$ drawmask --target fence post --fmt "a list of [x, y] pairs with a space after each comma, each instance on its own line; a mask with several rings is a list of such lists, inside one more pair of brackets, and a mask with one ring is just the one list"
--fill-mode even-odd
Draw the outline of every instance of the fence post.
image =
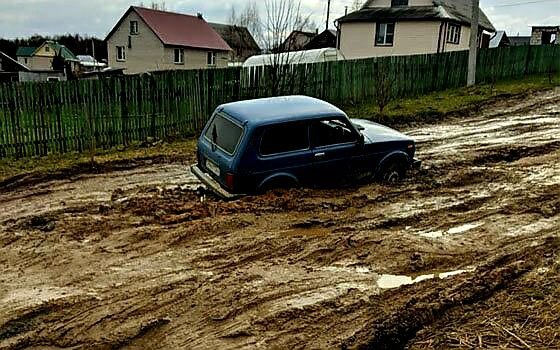
[[122, 127], [121, 133], [122, 133], [123, 144], [126, 146], [129, 142], [128, 133], [128, 109], [125, 78], [121, 76], [119, 80], [120, 86], [120, 100]]
[[236, 101], [237, 101], [241, 100], [241, 79], [242, 69], [241, 67], [237, 67], [235, 71], [234, 80], [235, 78], [234, 87], [234, 97]]
[[531, 46], [533, 45], [527, 45], [527, 50], [525, 63], [524, 72], [524, 76], [528, 75], [529, 71], [530, 62], [531, 54]]
[[[20, 128], [19, 123], [19, 119], [16, 115], [16, 105], [17, 93], [11, 93], [9, 100], [9, 106], [13, 138], [14, 142], [14, 147], [16, 159], [23, 157], [23, 152], [20, 135], [19, 134]], [[15, 83], [10, 86], [15, 89]]]
[[156, 137], [156, 114], [157, 108], [159, 105], [159, 93], [157, 93], [156, 79], [155, 78], [153, 74], [150, 74], [149, 77], [150, 90], [152, 97], [151, 109], [150, 124], [150, 136], [155, 139]]

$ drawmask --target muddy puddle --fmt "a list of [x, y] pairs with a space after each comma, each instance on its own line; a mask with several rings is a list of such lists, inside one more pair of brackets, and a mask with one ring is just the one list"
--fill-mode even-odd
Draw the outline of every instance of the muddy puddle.
[[480, 227], [484, 225], [484, 223], [470, 223], [462, 225], [451, 228], [446, 231], [440, 230], [424, 232], [419, 232], [418, 235], [423, 237], [430, 238], [440, 238], [446, 235], [452, 235], [465, 233], [469, 231]]

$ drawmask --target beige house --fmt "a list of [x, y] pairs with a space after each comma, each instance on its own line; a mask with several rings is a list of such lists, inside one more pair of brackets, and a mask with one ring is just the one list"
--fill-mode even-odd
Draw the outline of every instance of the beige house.
[[53, 41], [48, 40], [38, 47], [19, 47], [16, 54], [18, 62], [24, 65], [34, 71], [41, 71], [54, 70], [53, 61], [56, 55], [61, 55], [64, 61], [71, 64], [71, 69], [73, 70], [79, 61], [77, 58], [68, 48]]
[[[471, 0], [368, 0], [360, 10], [351, 13], [337, 20], [339, 42], [338, 47], [347, 59], [364, 58], [368, 57], [436, 53], [465, 50], [469, 47], [470, 34]], [[480, 26], [479, 39], [484, 31], [495, 32], [494, 26], [480, 9]]]
[[108, 53], [108, 63], [110, 67], [124, 69], [126, 74], [136, 74], [150, 71], [182, 69], [191, 69], [215, 67], [227, 67], [231, 49], [228, 45], [210, 26], [200, 15], [193, 16], [132, 6], [128, 9], [106, 38]]

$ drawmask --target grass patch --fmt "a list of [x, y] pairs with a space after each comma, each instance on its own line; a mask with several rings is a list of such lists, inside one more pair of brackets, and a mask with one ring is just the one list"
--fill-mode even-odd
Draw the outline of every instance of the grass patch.
[[[136, 143], [131, 145], [126, 148], [122, 147], [118, 147], [107, 150], [97, 150], [93, 158], [95, 164], [108, 164], [113, 162], [162, 157], [171, 159], [169, 160], [194, 158], [194, 152], [196, 148], [196, 139], [188, 139], [167, 143], [163, 142], [150, 145]], [[0, 182], [9, 178], [23, 174], [31, 173], [48, 174], [58, 173], [67, 169], [83, 166], [87, 166], [91, 165], [91, 155], [87, 153], [70, 153], [60, 155], [56, 154], [43, 157], [37, 157], [20, 159], [16, 160], [12, 159], [0, 159]]]
[[345, 109], [349, 117], [369, 119], [389, 125], [395, 125], [410, 124], [418, 122], [424, 122], [435, 121], [445, 116], [475, 108], [483, 104], [499, 98], [525, 94], [535, 91], [549, 89], [560, 84], [560, 74], [554, 77], [551, 84], [549, 77], [544, 75], [538, 75], [499, 82], [494, 85], [484, 84], [469, 88], [465, 87], [437, 92], [414, 98], [398, 99], [391, 102], [385, 109], [383, 114], [379, 113], [379, 109], [374, 102], [352, 106], [347, 106]]

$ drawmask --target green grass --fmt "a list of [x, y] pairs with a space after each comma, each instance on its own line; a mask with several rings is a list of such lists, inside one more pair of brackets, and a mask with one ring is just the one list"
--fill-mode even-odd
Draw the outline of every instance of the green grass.
[[[448, 115], [466, 110], [501, 97], [524, 94], [534, 91], [549, 89], [560, 83], [560, 76], [554, 77], [554, 81], [551, 85], [548, 77], [541, 75], [497, 83], [495, 86], [481, 85], [471, 88], [452, 89], [413, 98], [395, 100], [387, 106], [383, 114], [379, 113], [378, 107], [374, 103], [355, 106], [348, 106], [344, 108], [350, 117], [370, 119], [394, 126], [419, 122], [436, 121]], [[169, 143], [164, 142], [150, 145], [135, 144], [126, 148], [119, 147], [103, 151], [97, 151], [93, 157], [96, 164], [107, 164], [112, 162], [148, 158], [164, 157], [172, 159], [194, 159], [194, 151], [196, 147], [195, 139], [188, 139]], [[91, 164], [91, 155], [87, 153], [70, 153], [61, 155], [52, 155], [45, 157], [38, 157], [15, 160], [11, 159], [0, 159], [0, 182], [14, 176], [30, 173], [46, 174], [55, 173], [81, 166], [86, 167]]]
[[375, 103], [371, 103], [344, 107], [350, 118], [362, 118], [369, 119], [389, 125], [398, 125], [422, 122], [435, 121], [445, 116], [467, 110], [493, 100], [508, 96], [524, 94], [534, 91], [549, 89], [560, 84], [560, 75], [555, 76], [551, 84], [548, 76], [541, 75], [537, 76], [531, 76], [519, 79], [499, 82], [493, 86], [486, 84], [478, 85], [471, 88], [466, 88], [451, 89], [414, 98], [398, 99], [393, 101], [385, 108], [384, 112], [380, 114], [379, 109]]
[[[194, 158], [194, 152], [196, 148], [196, 143], [195, 139], [189, 139], [187, 140], [175, 141], [171, 143], [162, 142], [151, 145], [134, 144], [126, 148], [119, 147], [108, 150], [100, 150], [95, 153], [93, 157], [95, 164], [108, 164], [114, 162], [147, 158], [165, 157], [171, 159], [177, 159]], [[0, 159], [0, 182], [15, 176], [28, 173], [49, 174], [57, 173], [65, 170], [81, 166], [86, 167], [91, 165], [92, 155], [87, 153], [67, 153], [69, 154], [51, 155], [44, 157], [37, 157], [20, 159], [16, 160], [10, 159]]]

